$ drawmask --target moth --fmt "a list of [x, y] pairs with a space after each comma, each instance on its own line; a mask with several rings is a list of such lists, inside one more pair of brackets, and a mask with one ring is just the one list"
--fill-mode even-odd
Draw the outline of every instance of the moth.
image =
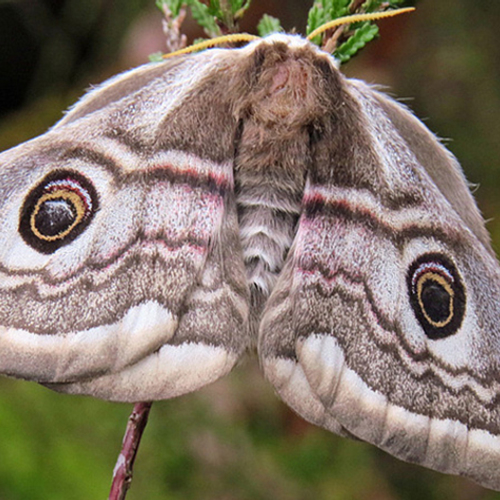
[[87, 94], [48, 133], [0, 154], [0, 372], [8, 376], [32, 380], [59, 391], [129, 402], [170, 398], [193, 391], [228, 373], [245, 353], [256, 348], [264, 374], [282, 399], [303, 418], [332, 432], [368, 441], [402, 459], [447, 473], [466, 476], [490, 488], [500, 490], [500, 272], [485, 226], [457, 160], [407, 108], [361, 81], [344, 78], [332, 57], [298, 36], [275, 34], [237, 49], [213, 49], [143, 66], [113, 78]]

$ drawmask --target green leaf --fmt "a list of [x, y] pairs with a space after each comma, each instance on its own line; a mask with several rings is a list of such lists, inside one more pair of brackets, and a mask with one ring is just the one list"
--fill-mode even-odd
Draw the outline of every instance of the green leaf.
[[238, 11], [243, 8], [245, 3], [249, 4], [248, 3], [250, 2], [243, 0], [230, 0], [231, 10], [234, 15], [237, 11]]
[[236, 20], [241, 18], [249, 7], [251, 2], [251, 0], [240, 0], [237, 2], [241, 5], [238, 7], [239, 8], [234, 10], [234, 17]]
[[150, 62], [161, 62], [164, 60], [163, 57], [163, 53], [161, 52], [156, 52], [151, 54], [150, 53], [149, 58]]
[[330, 14], [333, 9], [333, 1], [335, 0], [319, 0], [319, 4], [325, 12], [326, 17], [327, 16], [330, 15]]
[[[310, 35], [313, 31], [329, 22], [351, 14], [362, 13], [382, 12], [405, 5], [414, 4], [417, 0], [366, 0], [355, 9], [352, 7], [354, 0], [316, 0], [309, 11], [307, 24], [306, 35]], [[365, 22], [350, 25], [347, 35], [350, 37], [335, 50], [335, 55], [340, 62], [346, 62], [378, 34], [378, 27], [372, 22]], [[321, 46], [324, 42], [324, 35], [320, 34], [311, 41], [317, 45]], [[344, 28], [344, 32], [339, 40], [345, 39], [346, 31]]]
[[204, 28], [205, 31], [209, 37], [216, 37], [221, 35], [220, 30], [217, 24], [214, 16], [212, 12], [213, 10], [213, 5], [211, 1], [211, 8], [197, 0], [188, 0], [188, 5], [190, 6], [192, 15], [193, 17], [200, 26]]
[[[349, 14], [349, 5], [352, 0], [317, 0], [309, 11], [306, 31], [306, 35], [308, 35], [316, 29], [326, 23], [330, 21]], [[324, 36], [320, 35], [311, 41], [320, 46], [323, 37]]]
[[222, 8], [219, 0], [210, 0], [208, 6], [206, 4], [202, 4], [207, 7], [207, 11], [208, 11], [210, 15], [218, 19], [222, 18], [223, 16]]
[[342, 17], [350, 13], [349, 9], [349, 5], [351, 2], [351, 0], [330, 0], [329, 8], [325, 8], [327, 14], [327, 18], [326, 22]]
[[[379, 10], [382, 4], [383, 0], [367, 0], [362, 6], [363, 10], [368, 13], [373, 12]], [[398, 1], [400, 0], [395, 0]]]
[[370, 12], [391, 10], [393, 8], [399, 8], [403, 6], [403, 4], [410, 5], [414, 4], [416, 0], [367, 0], [361, 7], [363, 11], [368, 13]]
[[178, 16], [181, 8], [183, 4], [187, 4], [185, 0], [156, 0], [156, 4], [159, 9], [163, 11], [165, 10], [165, 5], [171, 13], [173, 18], [179, 17]]
[[257, 26], [257, 31], [260, 37], [264, 37], [270, 34], [284, 31], [281, 25], [280, 20], [276, 18], [266, 14], [264, 14]]
[[[322, 5], [318, 2], [313, 5], [308, 14], [308, 18], [306, 30], [306, 35], [308, 35], [316, 29], [325, 23], [325, 11]], [[322, 35], [320, 35], [311, 40], [315, 45], [320, 45], [322, 40]]]
[[334, 55], [341, 63], [345, 63], [350, 59], [369, 42], [377, 36], [379, 31], [376, 25], [368, 23], [363, 23], [363, 25], [354, 31], [353, 35], [348, 40], [338, 47], [334, 54]]
[[213, 0], [214, 4], [214, 7], [217, 7], [213, 13], [216, 19], [230, 30], [234, 28], [234, 21], [232, 1], [230, 0]]

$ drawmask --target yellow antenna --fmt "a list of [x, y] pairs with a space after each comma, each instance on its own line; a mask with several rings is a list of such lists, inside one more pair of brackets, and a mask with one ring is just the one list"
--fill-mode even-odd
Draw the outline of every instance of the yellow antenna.
[[239, 34], [231, 34], [218, 37], [200, 42], [190, 46], [162, 56], [164, 59], [183, 54], [187, 54], [227, 43], [231, 43], [248, 42], [261, 38], [257, 36], [244, 33]]
[[384, 18], [391, 17], [401, 14], [411, 12], [416, 9], [412, 7], [408, 7], [384, 12], [380, 12], [360, 14], [356, 14], [342, 17], [326, 23], [316, 29], [307, 36], [307, 40], [311, 40], [317, 36], [330, 29], [341, 25], [359, 22], [376, 20]]
[[[324, 24], [315, 30], [306, 37], [309, 41], [318, 35], [334, 27], [351, 23], [375, 20], [390, 17], [409, 12], [414, 11], [414, 7], [396, 9], [391, 11], [350, 15], [339, 18]], [[186, 54], [228, 43], [250, 42], [262, 38], [257, 36], [244, 33], [239, 34], [230, 34], [203, 41], [187, 47], [162, 56], [165, 59], [179, 55]]]

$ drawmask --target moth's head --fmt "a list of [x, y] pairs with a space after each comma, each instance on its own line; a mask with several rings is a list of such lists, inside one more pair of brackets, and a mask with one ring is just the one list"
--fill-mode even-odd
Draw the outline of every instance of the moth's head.
[[268, 126], [278, 126], [281, 130], [288, 129], [295, 130], [323, 117], [331, 111], [332, 96], [339, 92], [341, 77], [335, 59], [310, 42], [300, 37], [292, 35], [275, 34], [254, 42], [240, 50], [242, 55], [233, 90], [237, 107], [237, 114], [241, 117], [251, 116], [255, 121]]

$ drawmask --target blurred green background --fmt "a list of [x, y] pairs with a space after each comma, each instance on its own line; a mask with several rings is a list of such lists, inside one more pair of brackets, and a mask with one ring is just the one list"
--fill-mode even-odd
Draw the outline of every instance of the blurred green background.
[[[500, 494], [490, 492], [466, 480], [443, 475], [400, 462], [369, 445], [339, 438], [304, 422], [282, 404], [259, 373], [256, 359], [248, 359], [225, 379], [193, 395], [155, 404], [139, 454], [129, 499], [190, 499], [247, 500], [296, 499], [382, 500], [409, 499], [500, 499]], [[500, 0], [420, 0], [415, 14], [379, 22], [382, 36], [343, 69], [350, 75], [388, 86], [393, 96], [414, 98], [406, 102], [440, 137], [451, 138], [447, 146], [458, 156], [470, 181], [481, 185], [475, 193], [494, 239], [495, 249], [500, 249], [500, 47], [498, 40]], [[91, 83], [98, 83], [116, 73], [147, 61], [147, 55], [163, 49], [161, 17], [152, 0], [1, 0], [0, 5], [0, 151], [46, 131]], [[75, 499], [107, 499], [112, 473], [131, 406], [96, 401], [89, 398], [60, 395], [31, 383], [0, 378], [0, 500]], [[264, 11], [281, 18], [285, 27], [303, 32], [309, 1], [255, 0], [241, 29], [251, 32]], [[201, 35], [189, 21], [185, 27], [191, 38]]]

